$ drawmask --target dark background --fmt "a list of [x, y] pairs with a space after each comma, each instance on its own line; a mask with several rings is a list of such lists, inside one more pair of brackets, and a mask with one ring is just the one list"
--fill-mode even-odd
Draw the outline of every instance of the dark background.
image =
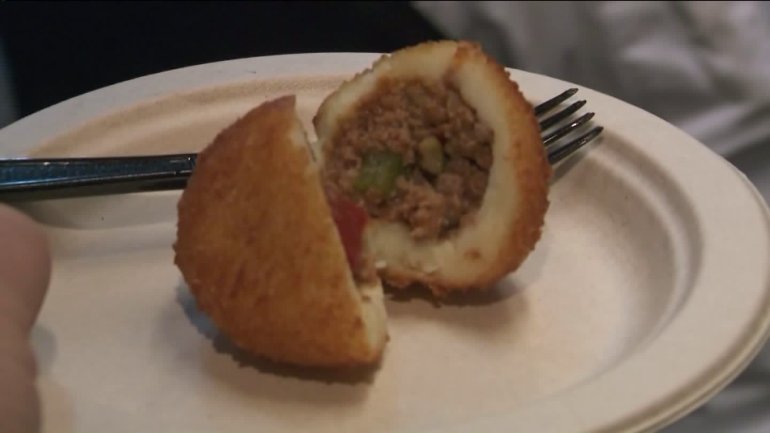
[[422, 41], [442, 38], [441, 34], [406, 2], [221, 2], [0, 2], [0, 31], [9, 63], [18, 115], [23, 116], [82, 93], [139, 76], [185, 66], [230, 59], [277, 54], [313, 52], [387, 52]]

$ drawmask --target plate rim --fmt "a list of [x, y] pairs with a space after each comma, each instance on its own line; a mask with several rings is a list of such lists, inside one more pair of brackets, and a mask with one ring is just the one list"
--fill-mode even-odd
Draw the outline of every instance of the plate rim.
[[[664, 391], [665, 397], [655, 402], [638, 394], [611, 402], [616, 411], [608, 415], [607, 403], [585, 398], [587, 394], [600, 391], [618, 394], [623, 390], [623, 377], [629, 373], [643, 374], [650, 364], [659, 364], [661, 360], [651, 359], [664, 353], [664, 349], [674, 347], [698, 322], [695, 313], [684, 311], [674, 318], [660, 336], [673, 341], [654, 341], [639, 354], [625, 359], [611, 371], [585, 384], [560, 394], [561, 401], [551, 401], [534, 408], [515, 409], [516, 415], [491, 417], [461, 428], [509, 427], [520, 422], [510, 416], [520, 416], [519, 420], [536, 419], [544, 414], [565, 414], [565, 420], [587, 431], [640, 431], [662, 427], [695, 408], [727, 385], [753, 358], [770, 335], [770, 313], [760, 311], [770, 308], [770, 270], [764, 269], [763, 281], [746, 283], [764, 287], [753, 289], [762, 292], [762, 308], [755, 308], [755, 317], [744, 323], [740, 334], [742, 342], [732, 341], [744, 350], [735, 350], [729, 359], [712, 359], [696, 373], [686, 372], [689, 366], [676, 366], [680, 378], [689, 377], [686, 385]], [[92, 91], [57, 104], [21, 119], [0, 130], [0, 148], [14, 152], [30, 151], [62, 133], [98, 118], [156, 98], [162, 99], [172, 94], [232, 83], [313, 75], [351, 74], [365, 68], [381, 54], [373, 53], [311, 53], [245, 58], [186, 67], [140, 77]], [[517, 81], [543, 82], [556, 88], [575, 87], [594, 106], [598, 104], [617, 109], [617, 114], [648, 125], [648, 137], [675, 141], [678, 146], [666, 148], [654, 144], [644, 148], [636, 148], [660, 165], [694, 198], [696, 216], [704, 217], [713, 204], [705, 205], [704, 194], [721, 182], [736, 194], [724, 198], [738, 209], [752, 209], [754, 224], [765, 232], [762, 244], [754, 247], [755, 255], [770, 251], [770, 226], [767, 208], [755, 189], [737, 170], [711, 150], [673, 125], [637, 107], [587, 87], [542, 75], [508, 68]], [[713, 284], [714, 270], [710, 265], [717, 262], [715, 242], [725, 241], [724, 236], [716, 236], [715, 226], [738, 215], [725, 213], [716, 221], [707, 221], [706, 243], [709, 247], [701, 279], [704, 286]], [[624, 139], [639, 140], [629, 129], [612, 130]], [[674, 166], [678, 161], [694, 159], [699, 167]], [[697, 170], [711, 170], [709, 178], [690, 178]], [[661, 387], [643, 392], [661, 394]], [[313, 65], [313, 72], [303, 72], [309, 63]], [[598, 111], [597, 120], [607, 126]], [[743, 243], [748, 238], [738, 233]], [[521, 88], [526, 95], [526, 84]]]

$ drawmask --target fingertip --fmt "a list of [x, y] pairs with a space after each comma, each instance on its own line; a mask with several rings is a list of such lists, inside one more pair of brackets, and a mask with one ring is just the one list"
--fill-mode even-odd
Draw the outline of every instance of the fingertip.
[[2, 244], [0, 251], [0, 291], [1, 295], [0, 304], [4, 300], [10, 305], [11, 313], [15, 312], [24, 327], [29, 328], [37, 316], [49, 284], [51, 269], [51, 257], [48, 237], [42, 227], [30, 218], [21, 212], [8, 206], [0, 204], [0, 240]]

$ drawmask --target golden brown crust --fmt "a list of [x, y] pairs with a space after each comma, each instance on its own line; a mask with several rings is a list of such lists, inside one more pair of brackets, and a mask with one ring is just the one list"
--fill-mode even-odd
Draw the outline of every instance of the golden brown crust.
[[[486, 288], [518, 268], [538, 242], [548, 206], [548, 182], [552, 171], [541, 140], [539, 127], [532, 106], [523, 96], [517, 84], [510, 79], [505, 69], [485, 54], [477, 45], [466, 42], [441, 41], [419, 44], [382, 57], [371, 67], [344, 84], [324, 101], [313, 121], [320, 139], [333, 135], [335, 121], [345, 115], [344, 100], [363, 97], [369, 92], [360, 85], [366, 80], [372, 80], [380, 67], [389, 62], [407, 61], [399, 54], [420, 52], [426, 68], [435, 67], [435, 52], [452, 49], [452, 59], [443, 72], [446, 76], [453, 77], [467, 61], [480, 66], [480, 75], [473, 78], [491, 82], [493, 91], [488, 92], [488, 99], [495, 104], [496, 109], [504, 113], [510, 138], [507, 142], [497, 145], [493, 151], [509, 155], [508, 159], [495, 159], [495, 164], [505, 164], [500, 169], [510, 170], [513, 174], [511, 188], [516, 188], [516, 202], [501, 231], [478, 241], [495, 246], [491, 252], [487, 249], [486, 256], [476, 248], [459, 249], [456, 254], [461, 255], [467, 263], [478, 263], [462, 275], [455, 272], [451, 275], [438, 264], [435, 269], [416, 269], [407, 265], [390, 262], [379, 273], [393, 287], [407, 287], [417, 283], [427, 286], [437, 295], [441, 296], [453, 291], [464, 291]], [[411, 249], [413, 245], [404, 242], [403, 250]]]
[[351, 295], [352, 280], [343, 249], [305, 143], [296, 143], [295, 97], [284, 97], [257, 107], [226, 129], [199, 155], [196, 168], [178, 205], [179, 216], [175, 260], [199, 306], [234, 343], [252, 353], [276, 360], [304, 365], [334, 366], [372, 363], [379, 358], [383, 346], [370, 347], [357, 298]]

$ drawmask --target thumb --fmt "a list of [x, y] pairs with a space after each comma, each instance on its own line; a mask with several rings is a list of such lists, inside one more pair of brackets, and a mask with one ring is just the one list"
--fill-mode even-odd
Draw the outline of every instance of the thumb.
[[36, 223], [21, 213], [0, 203], [0, 317], [20, 328], [26, 333], [31, 327], [40, 309], [50, 279], [51, 263], [48, 242], [44, 232]]
[[51, 265], [48, 244], [44, 232], [31, 220], [22, 214], [8, 207], [0, 205], [0, 391], [0, 432], [33, 432], [38, 430], [40, 406], [35, 384], [36, 369], [34, 356], [28, 342], [29, 330], [37, 316], [49, 282]]

